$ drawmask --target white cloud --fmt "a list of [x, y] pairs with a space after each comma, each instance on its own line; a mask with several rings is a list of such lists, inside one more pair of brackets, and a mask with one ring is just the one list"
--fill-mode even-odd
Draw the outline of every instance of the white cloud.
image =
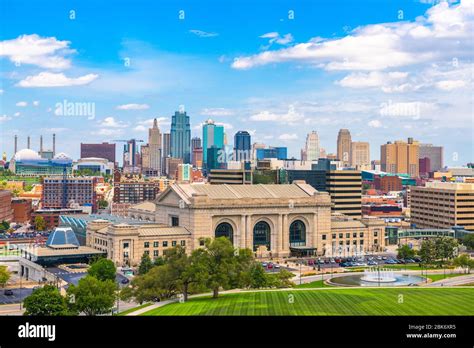
[[460, 88], [464, 87], [466, 84], [466, 82], [462, 80], [442, 80], [444, 81], [439, 81], [435, 84], [438, 89], [445, 91], [449, 91]]
[[373, 71], [368, 73], [352, 73], [348, 75], [341, 80], [336, 82], [338, 84], [344, 87], [357, 88], [378, 87], [390, 85], [394, 83], [398, 83], [406, 80], [408, 73], [404, 72], [399, 72], [395, 71], [386, 73], [377, 71]]
[[31, 35], [22, 35], [15, 39], [0, 41], [0, 57], [6, 57], [16, 64], [29, 64], [38, 66], [42, 68], [53, 69], [66, 69], [70, 67], [71, 63], [70, 59], [64, 57], [76, 51], [69, 48], [70, 42], [68, 41], [61, 41], [53, 37], [43, 38], [36, 34]]
[[295, 111], [294, 106], [290, 105], [287, 113], [277, 113], [266, 110], [259, 112], [253, 115], [248, 118], [252, 121], [264, 122], [271, 121], [292, 125], [293, 124], [304, 119], [304, 115]]
[[219, 116], [229, 116], [234, 115], [234, 111], [229, 109], [223, 108], [205, 108], [201, 110], [200, 114], [206, 116], [214, 117]]
[[0, 89], [0, 95], [3, 95], [4, 94], [4, 90], [2, 89]]
[[22, 114], [20, 112], [16, 112], [16, 114], [15, 112], [13, 116], [16, 117], [18, 117]]
[[105, 119], [98, 123], [100, 127], [119, 128], [124, 128], [128, 126], [129, 125], [125, 123], [117, 120], [114, 117], [110, 116], [111, 117], [106, 117]]
[[372, 120], [368, 122], [368, 126], [372, 128], [381, 128], [382, 126], [382, 122], [379, 120]]
[[11, 120], [11, 117], [8, 116], [4, 114], [5, 115], [0, 116], [0, 122], [3, 122]]
[[435, 60], [451, 59], [454, 55], [459, 59], [472, 58], [472, 47], [471, 38], [474, 25], [472, 13], [474, 1], [470, 0], [465, 0], [457, 6], [450, 6], [444, 2], [432, 7], [422, 16], [411, 22], [403, 21], [390, 23], [367, 25], [356, 28], [345, 37], [336, 39], [328, 39], [314, 38], [304, 43], [300, 43], [287, 48], [276, 50], [268, 50], [258, 54], [235, 58], [232, 67], [236, 69], [248, 69], [273, 63], [293, 62], [304, 63], [329, 70], [380, 70], [418, 64]]
[[213, 37], [218, 36], [218, 33], [211, 32], [207, 32], [200, 30], [192, 29], [194, 30], [189, 30], [189, 32], [199, 37], [205, 38], [209, 37]]
[[33, 101], [32, 105], [33, 103], [33, 106], [39, 106], [40, 102], [41, 101]]
[[124, 133], [123, 129], [111, 129], [103, 128], [92, 132], [93, 135], [108, 136], [116, 136], [121, 135]]
[[17, 84], [17, 86], [26, 88], [45, 87], [58, 87], [75, 86], [86, 85], [97, 79], [98, 75], [96, 74], [89, 74], [75, 78], [71, 78], [66, 76], [62, 73], [41, 72], [37, 75], [33, 76], [29, 76], [24, 79]]
[[150, 108], [151, 107], [147, 104], [137, 104], [131, 103], [133, 104], [128, 104], [118, 105], [116, 108], [116, 109], [121, 110], [145, 110]]
[[269, 39], [269, 43], [270, 45], [274, 43], [276, 43], [282, 45], [286, 45], [292, 42], [293, 42], [294, 39], [291, 33], [286, 34], [282, 36], [277, 32], [270, 32], [260, 36], [260, 38], [265, 38]]
[[16, 106], [21, 107], [25, 107], [27, 106], [27, 102], [25, 101], [21, 101], [19, 102], [18, 103], [17, 101]]
[[[149, 119], [137, 122], [137, 125], [133, 128], [135, 131], [142, 132], [146, 131], [153, 126], [153, 123], [154, 119], [152, 118], [150, 119]], [[163, 131], [162, 127], [164, 126], [168, 127], [171, 123], [169, 118], [163, 117], [158, 117], [157, 119], [158, 127]]]
[[298, 138], [297, 134], [290, 134], [284, 133], [286, 134], [281, 134], [278, 138], [278, 139], [286, 141], [289, 141], [298, 139]]

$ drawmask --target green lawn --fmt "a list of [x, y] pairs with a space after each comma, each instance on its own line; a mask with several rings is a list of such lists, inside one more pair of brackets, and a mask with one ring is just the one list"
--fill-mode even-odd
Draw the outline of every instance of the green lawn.
[[149, 306], [153, 303], [145, 303], [145, 304], [123, 311], [119, 313], [118, 312], [118, 316], [124, 316], [130, 313]]
[[447, 278], [457, 277], [460, 276], [466, 275], [468, 274], [460, 273], [456, 273], [452, 274], [448, 274], [444, 275], [445, 274], [441, 274], [423, 275], [430, 279], [434, 282], [435, 281], [441, 280]]
[[[366, 316], [371, 315], [395, 315], [410, 316], [433, 315], [474, 315], [471, 307], [465, 304], [474, 303], [474, 289], [452, 288], [439, 289], [435, 288], [397, 288], [385, 289], [349, 289], [297, 290], [246, 292], [221, 295], [217, 300], [206, 296], [192, 299], [185, 303], [173, 303], [147, 312], [142, 315], [167, 315], [171, 316], [180, 315], [264, 315], [319, 315], [323, 316], [350, 315]], [[403, 295], [403, 303], [399, 303], [400, 295]]]
[[325, 285], [323, 280], [318, 280], [316, 281], [315, 281], [308, 283], [299, 284], [294, 287], [298, 288], [314, 288], [331, 287], [327, 285]]

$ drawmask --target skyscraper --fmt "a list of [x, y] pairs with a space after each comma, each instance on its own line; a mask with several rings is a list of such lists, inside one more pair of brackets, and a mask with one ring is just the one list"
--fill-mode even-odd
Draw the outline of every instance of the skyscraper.
[[[351, 166], [353, 167], [370, 166], [370, 146], [368, 142], [352, 142], [351, 149]], [[364, 168], [367, 169], [369, 168]]]
[[430, 165], [428, 169], [429, 172], [437, 171], [443, 168], [444, 164], [443, 163], [443, 146], [435, 146], [431, 144], [419, 144], [419, 159], [425, 158], [429, 158], [429, 163]]
[[166, 165], [166, 158], [170, 156], [171, 155], [170, 150], [171, 143], [170, 140], [170, 133], [163, 133], [163, 137], [162, 156], [162, 169], [161, 173], [164, 174], [166, 174], [166, 169], [165, 171]]
[[199, 137], [193, 137], [191, 140], [191, 150], [194, 150], [196, 148], [201, 148], [202, 146], [201, 142], [201, 138]]
[[156, 117], [153, 122], [153, 127], [149, 129], [149, 137], [148, 141], [149, 151], [149, 164], [150, 168], [158, 171], [158, 174], [161, 170], [161, 162], [162, 138], [161, 133], [158, 126]]
[[408, 174], [413, 177], [419, 177], [419, 143], [412, 138], [408, 138], [408, 142], [400, 141], [396, 141], [393, 143], [389, 142], [381, 146], [381, 170], [386, 172], [393, 173]]
[[172, 117], [170, 141], [170, 149], [171, 157], [175, 158], [179, 158], [183, 160], [183, 163], [190, 163], [191, 143], [191, 136], [190, 119], [184, 110], [179, 110], [181, 111], [176, 111]]
[[318, 160], [318, 159], [320, 155], [320, 145], [318, 133], [315, 131], [313, 131], [307, 135], [305, 148], [306, 160], [312, 161], [314, 160]]
[[234, 137], [234, 159], [237, 161], [250, 161], [251, 157], [251, 138], [250, 134], [246, 131], [238, 131]]
[[340, 129], [338, 134], [337, 143], [337, 156], [339, 160], [343, 162], [343, 166], [350, 166], [351, 156], [351, 146], [352, 142], [351, 139], [351, 135], [348, 129]]
[[116, 144], [104, 142], [100, 144], [94, 144], [80, 143], [80, 154], [81, 158], [95, 157], [108, 159], [111, 162], [115, 162], [116, 158]]
[[203, 165], [206, 166], [207, 162], [207, 158], [208, 152], [207, 150], [214, 146], [215, 147], [213, 151], [218, 151], [222, 149], [224, 145], [224, 127], [216, 125], [212, 119], [208, 119], [203, 126]]

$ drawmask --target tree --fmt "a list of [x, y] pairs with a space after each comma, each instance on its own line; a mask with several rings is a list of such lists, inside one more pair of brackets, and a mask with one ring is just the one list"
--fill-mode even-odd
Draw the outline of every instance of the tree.
[[441, 265], [445, 264], [445, 260], [448, 260], [453, 258], [455, 253], [455, 250], [457, 246], [457, 242], [455, 239], [447, 237], [440, 237], [435, 239], [436, 258], [441, 260]]
[[419, 254], [425, 264], [431, 264], [435, 261], [437, 257], [436, 246], [434, 241], [430, 239], [423, 241], [420, 248]]
[[454, 259], [453, 261], [454, 265], [460, 267], [464, 269], [466, 269], [466, 273], [470, 273], [471, 268], [473, 268], [474, 266], [474, 260], [472, 260], [468, 254], [462, 254]]
[[255, 262], [251, 267], [247, 274], [249, 276], [247, 276], [245, 281], [244, 286], [256, 289], [261, 288], [268, 287], [269, 285], [268, 278], [265, 271], [263, 267], [260, 263]]
[[165, 264], [165, 263], [164, 259], [160, 256], [159, 256], [155, 258], [153, 262], [153, 266], [160, 266]]
[[110, 281], [114, 282], [116, 277], [116, 268], [114, 264], [111, 260], [105, 258], [101, 258], [92, 263], [88, 270], [88, 274], [102, 281], [110, 280]]
[[153, 266], [153, 264], [148, 254], [146, 253], [145, 252], [142, 256], [140, 264], [138, 269], [138, 273], [139, 275], [143, 275], [147, 273]]
[[414, 257], [416, 252], [407, 245], [405, 244], [401, 246], [397, 249], [398, 255], [397, 253], [397, 257], [400, 259], [409, 259]]
[[8, 267], [6, 266], [0, 266], [0, 285], [1, 285], [3, 289], [6, 285], [11, 276], [11, 274], [8, 270]]
[[131, 282], [130, 286], [121, 290], [121, 299], [126, 300], [134, 299], [141, 304], [147, 301], [160, 301], [161, 299], [173, 297], [177, 292], [175, 273], [167, 264], [153, 267], [145, 274], [136, 276]]
[[224, 237], [220, 237], [215, 239], [205, 239], [205, 245], [204, 252], [199, 255], [199, 260], [196, 261], [202, 265], [199, 265], [207, 270], [206, 278], [204, 280], [207, 287], [212, 290], [214, 299], [218, 298], [220, 288], [228, 288], [231, 282], [233, 276], [235, 276], [236, 270], [236, 259], [234, 256], [234, 249], [228, 238]]
[[102, 281], [91, 275], [89, 275], [79, 280], [78, 286], [71, 285], [67, 291], [69, 299], [70, 308], [75, 311], [90, 316], [109, 313], [114, 305], [116, 297], [115, 292], [117, 289], [116, 283], [110, 280]]
[[63, 297], [55, 286], [49, 285], [43, 286], [45, 287], [34, 290], [31, 295], [25, 298], [23, 303], [25, 310], [24, 316], [60, 316], [69, 314], [65, 297]]
[[462, 241], [462, 244], [466, 246], [468, 249], [473, 250], [474, 250], [474, 233], [469, 233], [464, 236], [461, 241]]
[[46, 228], [46, 224], [44, 218], [41, 216], [36, 216], [34, 222], [34, 223], [36, 230], [40, 231], [44, 231]]
[[270, 287], [283, 288], [294, 287], [294, 283], [290, 279], [294, 277], [294, 274], [285, 269], [281, 269], [279, 273], [273, 274], [267, 274], [268, 279], [269, 278], [268, 282], [268, 286]]
[[106, 209], [108, 206], [108, 202], [106, 200], [102, 199], [98, 201], [98, 205], [99, 209]]

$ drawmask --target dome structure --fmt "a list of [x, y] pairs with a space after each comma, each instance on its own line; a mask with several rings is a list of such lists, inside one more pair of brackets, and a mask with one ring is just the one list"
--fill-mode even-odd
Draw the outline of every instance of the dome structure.
[[41, 160], [41, 156], [35, 151], [30, 149], [22, 149], [15, 154], [14, 159], [16, 161], [30, 161]]

